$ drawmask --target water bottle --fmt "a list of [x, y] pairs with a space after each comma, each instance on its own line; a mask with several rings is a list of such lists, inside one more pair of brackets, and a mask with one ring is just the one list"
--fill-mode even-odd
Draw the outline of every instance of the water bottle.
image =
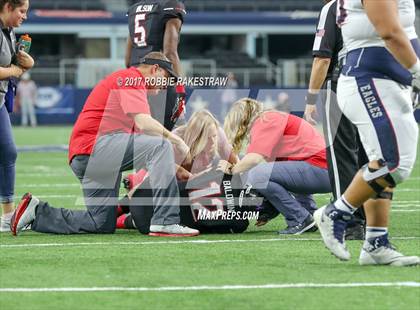
[[17, 46], [18, 50], [21, 50], [27, 52], [25, 53], [29, 53], [31, 45], [31, 37], [27, 34], [25, 34], [20, 36]]

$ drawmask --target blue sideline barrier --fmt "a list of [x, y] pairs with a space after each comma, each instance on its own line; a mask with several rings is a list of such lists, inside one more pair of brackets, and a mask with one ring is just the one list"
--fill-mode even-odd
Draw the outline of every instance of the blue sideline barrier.
[[[92, 89], [80, 89], [70, 86], [65, 87], [40, 87], [36, 110], [38, 122], [41, 125], [73, 124], [77, 118], [83, 107], [85, 101]], [[287, 93], [289, 100], [289, 107], [294, 115], [302, 116], [304, 108], [304, 102], [305, 90], [301, 89], [282, 89], [255, 88], [251, 89], [239, 89], [231, 90], [229, 103], [244, 97], [250, 97], [265, 102], [267, 108], [275, 108], [277, 97], [280, 92]], [[204, 107], [208, 109], [222, 122], [229, 107], [228, 103], [223, 103], [223, 98], [225, 89], [191, 89], [187, 89], [187, 118], [191, 115], [193, 111]], [[16, 125], [20, 124], [20, 115], [18, 110], [11, 114], [12, 123]], [[416, 119], [420, 124], [420, 110], [416, 110], [415, 115]]]

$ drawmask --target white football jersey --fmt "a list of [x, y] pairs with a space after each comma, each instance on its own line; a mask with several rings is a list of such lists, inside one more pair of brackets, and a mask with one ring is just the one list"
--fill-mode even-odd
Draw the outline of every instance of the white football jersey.
[[[348, 51], [360, 48], [378, 46], [384, 47], [385, 43], [384, 42], [377, 33], [374, 27], [370, 21], [363, 7], [362, 0], [338, 0], [337, 11], [337, 22], [339, 26], [341, 26], [344, 44]], [[410, 40], [417, 38], [414, 24], [415, 18], [415, 5], [414, 0], [398, 0], [398, 6], [400, 21], [407, 35]]]

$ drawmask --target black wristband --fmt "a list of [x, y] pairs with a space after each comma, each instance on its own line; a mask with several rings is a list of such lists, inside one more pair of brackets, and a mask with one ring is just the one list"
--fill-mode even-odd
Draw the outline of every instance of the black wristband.
[[305, 98], [306, 104], [311, 105], [315, 105], [317, 103], [318, 95], [319, 94], [308, 93], [310, 92], [308, 92]]

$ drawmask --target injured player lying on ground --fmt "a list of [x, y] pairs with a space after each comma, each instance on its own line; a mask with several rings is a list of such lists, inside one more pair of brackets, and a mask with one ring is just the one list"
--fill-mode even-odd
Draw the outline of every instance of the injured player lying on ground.
[[[277, 215], [272, 213], [266, 214], [263, 205], [263, 197], [259, 195], [249, 186], [243, 185], [240, 175], [234, 176], [225, 174], [212, 168], [187, 181], [179, 181], [179, 185], [181, 201], [180, 212], [181, 223], [197, 229], [202, 233], [243, 233], [247, 228], [250, 220], [254, 219], [258, 222], [261, 217], [266, 222]], [[118, 211], [120, 215], [117, 220], [117, 228], [137, 229], [143, 234], [149, 234], [150, 219], [153, 213], [151, 190], [147, 176], [131, 197], [126, 195], [120, 202]]]
[[[242, 233], [249, 227], [249, 220], [256, 220], [255, 226], [263, 226], [280, 214], [275, 207], [248, 184], [244, 184], [240, 176], [224, 174], [220, 171], [210, 168], [191, 180], [178, 182], [181, 200], [180, 212], [181, 224], [198, 229], [202, 233]], [[130, 194], [123, 197], [119, 202], [117, 224], [117, 229], [138, 229], [141, 234], [149, 234], [150, 219], [153, 213], [153, 209], [150, 185], [146, 176], [140, 185], [125, 181], [124, 186]], [[133, 192], [129, 185], [136, 187]]]

